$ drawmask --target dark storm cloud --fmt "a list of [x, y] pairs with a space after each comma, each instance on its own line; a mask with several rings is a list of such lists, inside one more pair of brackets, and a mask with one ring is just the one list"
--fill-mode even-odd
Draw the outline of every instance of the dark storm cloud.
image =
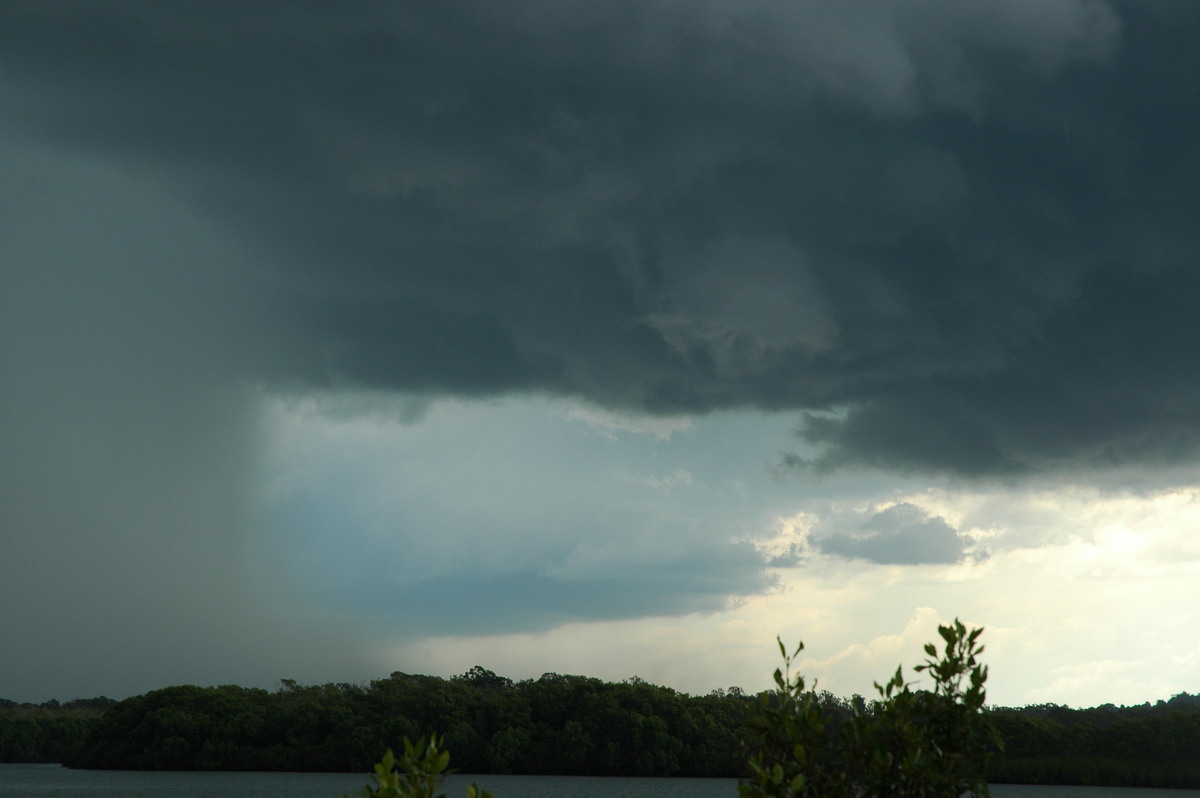
[[285, 659], [315, 677], [330, 661], [359, 661], [346, 630], [320, 629], [338, 655], [312, 651], [305, 639], [316, 627], [299, 628], [287, 608], [272, 605], [253, 587], [246, 556], [253, 451], [246, 401], [233, 383], [251, 347], [265, 345], [248, 309], [235, 248], [173, 205], [171, 194], [149, 192], [122, 169], [0, 138], [0, 492], [0, 692], [9, 699], [43, 701], [104, 693], [121, 696], [169, 681], [246, 680], [271, 684]]
[[964, 540], [943, 518], [931, 515], [917, 506], [907, 503], [900, 503], [872, 515], [852, 530], [837, 529], [839, 522], [825, 525], [836, 527], [818, 534], [812, 542], [819, 551], [838, 556], [863, 559], [882, 564], [926, 564], [955, 563], [963, 558], [965, 550]]
[[246, 370], [269, 381], [470, 394], [539, 390], [581, 396], [617, 408], [700, 412], [732, 406], [835, 412], [809, 418], [802, 437], [824, 449], [817, 467], [860, 465], [981, 475], [1195, 457], [1197, 354], [1192, 309], [1200, 113], [1187, 83], [1200, 65], [1189, 35], [1200, 13], [1189, 4], [1048, 0], [1038, 3], [709, 3], [414, 3], [205, 5], [9, 4], [4, 11], [0, 69], [8, 114], [41, 137], [157, 170], [258, 247], [264, 265], [252, 280], [278, 346]]

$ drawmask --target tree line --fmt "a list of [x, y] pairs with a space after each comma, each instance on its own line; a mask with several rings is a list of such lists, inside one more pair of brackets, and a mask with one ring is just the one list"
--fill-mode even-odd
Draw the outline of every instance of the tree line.
[[743, 764], [739, 737], [750, 701], [739, 689], [696, 698], [636, 679], [610, 684], [594, 678], [546, 673], [540, 679], [516, 682], [477, 666], [453, 679], [401, 673], [365, 685], [337, 684], [304, 687], [286, 679], [276, 692], [233, 686], [206, 688], [190, 686], [169, 687], [126, 700], [108, 709], [81, 743], [64, 751], [63, 762], [71, 767], [124, 769], [350, 771], [369, 770], [384, 749], [433, 730], [441, 734], [458, 770], [475, 773], [676, 776], [736, 776]]
[[[401, 673], [363, 685], [335, 684], [304, 686], [287, 679], [274, 691], [228, 685], [219, 687], [173, 686], [117, 702], [104, 698], [35, 705], [0, 700], [0, 762], [59, 762], [78, 768], [193, 770], [274, 770], [350, 772], [369, 770], [384, 749], [435, 731], [442, 736], [458, 770], [469, 773], [654, 776], [746, 777], [748, 725], [758, 698], [735, 687], [696, 697], [634, 678], [612, 683], [588, 677], [548, 673], [537, 679], [514, 681], [477, 666], [452, 679]], [[1183, 693], [1152, 705], [1074, 709], [1051, 704], [1018, 708], [988, 708], [985, 712], [1005, 742], [992, 759], [990, 777], [993, 782], [1200, 788], [1200, 697]], [[871, 709], [859, 695], [847, 700], [822, 691], [812, 697], [834, 725]]]
[[1006, 743], [1004, 753], [994, 761], [991, 778], [996, 782], [1013, 783], [1170, 788], [1200, 788], [1200, 696], [1183, 692], [1166, 701], [1122, 708], [1109, 704], [1087, 709], [1074, 709], [1052, 704], [992, 710], [993, 722]]
[[63, 703], [53, 700], [40, 704], [21, 704], [5, 699], [0, 699], [0, 763], [32, 762], [37, 763], [61, 762], [71, 750], [80, 745], [97, 726], [104, 711], [117, 704], [116, 700], [101, 697], [90, 699], [82, 699]]

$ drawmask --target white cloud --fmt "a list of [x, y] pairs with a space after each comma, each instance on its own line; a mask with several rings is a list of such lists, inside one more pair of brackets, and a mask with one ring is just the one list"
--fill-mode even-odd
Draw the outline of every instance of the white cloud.
[[[754, 540], [764, 558], [802, 551], [801, 564], [776, 570], [779, 581], [774, 591], [745, 597], [716, 614], [572, 624], [540, 634], [409, 641], [386, 650], [396, 660], [427, 662], [437, 673], [459, 673], [477, 661], [502, 673], [536, 677], [543, 669], [620, 679], [633, 674], [697, 694], [736, 684], [752, 692], [769, 687], [770, 672], [778, 665], [777, 635], [790, 647], [802, 639], [807, 646], [799, 664], [806, 677], [838, 695], [873, 694], [872, 682], [887, 680], [899, 664], [913, 680], [926, 642], [938, 642], [937, 625], [959, 618], [969, 626], [985, 626], [983, 661], [990, 667], [989, 702], [1005, 706], [1049, 702], [1080, 706], [1151, 701], [1195, 688], [1196, 663], [1200, 661], [1200, 608], [1195, 600], [1198, 560], [1190, 531], [1198, 508], [1190, 491], [1110, 497], [1075, 488], [1027, 492], [1013, 488], [989, 491], [926, 491], [896, 494], [977, 533], [986, 526], [1000, 542], [989, 559], [948, 565], [896, 566], [832, 558], [813, 551], [807, 537], [818, 516], [805, 512], [779, 517]], [[1070, 519], [1073, 525], [1057, 534], [1025, 537], [1008, 526], [1028, 520], [1049, 527]], [[985, 510], [998, 513], [994, 522], [987, 522]]]
[[[598, 427], [582, 421], [597, 418], [568, 403], [517, 399], [500, 402], [436, 402], [413, 424], [377, 416], [356, 419], [294, 405], [272, 406], [274, 496], [335, 497], [342, 522], [287, 538], [289, 555], [310, 557], [313, 577], [324, 579], [372, 550], [452, 572], [501, 575], [528, 569], [570, 584], [662, 569], [708, 568], [720, 554], [681, 565], [682, 553], [722, 552], [732, 539], [753, 544], [761, 558], [778, 562], [776, 588], [714, 605], [718, 611], [661, 617], [647, 604], [646, 617], [569, 623], [537, 633], [419, 637], [399, 624], [375, 641], [380, 673], [398, 670], [455, 674], [477, 663], [518, 679], [552, 670], [618, 679], [634, 675], [698, 694], [733, 685], [765, 690], [778, 658], [775, 637], [806, 643], [802, 671], [836, 694], [867, 694], [902, 663], [907, 672], [922, 659], [921, 645], [937, 639], [936, 626], [956, 618], [983, 626], [992, 703], [1139, 703], [1194, 689], [1195, 662], [1200, 661], [1200, 617], [1194, 587], [1200, 574], [1200, 491], [1190, 488], [1132, 493], [1071, 486], [1009, 487], [957, 485], [918, 489], [895, 479], [827, 478], [815, 484], [772, 477], [766, 465], [779, 434], [780, 418], [753, 414], [717, 415], [656, 428], [608, 418]], [[952, 564], [888, 565], [829, 556], [813, 543], [821, 524], [837, 516], [854, 528], [899, 506], [920, 519], [939, 518], [974, 548], [991, 554]], [[599, 518], [592, 538], [562, 531], [590, 514]], [[404, 523], [436, 530], [434, 535], [398, 534]], [[350, 613], [368, 612], [372, 598], [365, 595]]]
[[911, 667], [924, 660], [923, 646], [927, 643], [939, 640], [938, 626], [948, 622], [934, 608], [917, 606], [912, 617], [898, 633], [878, 636], [862, 643], [855, 643], [824, 659], [802, 657], [799, 664], [802, 671], [818, 679], [818, 688], [845, 695], [848, 687], [853, 686], [853, 691], [873, 698], [877, 692], [864, 688], [875, 682], [884, 683], [899, 665], [903, 665], [905, 677], [910, 682], [920, 681]]

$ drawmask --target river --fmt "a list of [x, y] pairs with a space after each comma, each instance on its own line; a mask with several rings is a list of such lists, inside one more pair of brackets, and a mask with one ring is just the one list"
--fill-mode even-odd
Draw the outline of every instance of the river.
[[[0, 798], [76, 798], [96, 796], [107, 798], [333, 798], [345, 794], [354, 795], [367, 781], [365, 774], [247, 773], [171, 772], [71, 770], [55, 765], [0, 764]], [[736, 779], [624, 778], [491, 776], [452, 776], [448, 783], [447, 798], [464, 796], [463, 787], [473, 780], [499, 798], [736, 798]], [[1200, 791], [1012, 785], [994, 785], [991, 790], [996, 798], [1191, 798], [1200, 795]]]

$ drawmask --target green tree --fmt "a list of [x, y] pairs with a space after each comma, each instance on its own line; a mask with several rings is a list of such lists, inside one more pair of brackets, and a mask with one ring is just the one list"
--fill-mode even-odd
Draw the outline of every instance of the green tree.
[[938, 628], [945, 645], [940, 655], [932, 643], [924, 648], [929, 658], [914, 670], [928, 673], [934, 684], [934, 690], [916, 690], [904, 679], [901, 667], [885, 685], [875, 685], [880, 697], [868, 707], [853, 704], [847, 717], [841, 705], [817, 695], [800, 674], [792, 674], [792, 665], [804, 646], [800, 644], [790, 655], [780, 640], [779, 644], [785, 667], [775, 670], [776, 690], [763, 696], [751, 724], [754, 736], [749, 764], [752, 779], [740, 787], [743, 798], [841, 798], [957, 798], [962, 795], [988, 796], [987, 770], [991, 752], [1002, 744], [984, 709], [987, 668], [977, 660], [983, 649], [977, 642], [982, 629], [968, 630], [958, 621]]

